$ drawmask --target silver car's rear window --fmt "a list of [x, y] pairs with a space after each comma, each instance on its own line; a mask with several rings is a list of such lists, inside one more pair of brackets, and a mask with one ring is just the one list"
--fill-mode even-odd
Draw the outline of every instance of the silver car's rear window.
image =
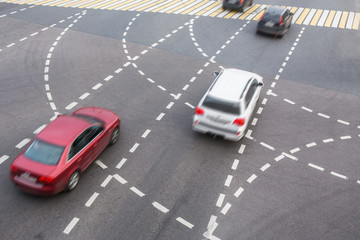
[[236, 102], [226, 101], [207, 95], [203, 102], [203, 106], [214, 109], [220, 111], [233, 114], [240, 115], [240, 113], [241, 111], [239, 102]]
[[49, 165], [57, 165], [64, 150], [64, 147], [57, 146], [40, 140], [36, 138], [25, 152], [24, 155], [28, 158], [33, 160], [37, 162]]

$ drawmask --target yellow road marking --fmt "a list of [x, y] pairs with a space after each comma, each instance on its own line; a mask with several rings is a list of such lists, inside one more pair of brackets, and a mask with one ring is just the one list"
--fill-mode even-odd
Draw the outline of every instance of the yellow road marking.
[[153, 10], [151, 11], [153, 12], [157, 12], [167, 7], [177, 3], [178, 2], [182, 0], [175, 0], [177, 1], [172, 1], [167, 4], [164, 5], [160, 7]]
[[317, 11], [312, 20], [310, 24], [310, 25], [315, 26], [319, 19], [323, 11], [324, 10], [317, 10]]
[[306, 8], [299, 17], [296, 22], [296, 24], [300, 24], [302, 23], [309, 12], [311, 10], [308, 8]]
[[167, 11], [166, 13], [171, 13], [176, 11], [180, 9], [189, 4], [190, 4], [196, 0], [191, 0], [174, 8]]
[[115, 5], [108, 8], [106, 8], [111, 10], [124, 5], [128, 3], [133, 1], [134, 0], [129, 0], [124, 2], [123, 2]]
[[64, 0], [60, 2], [56, 2], [49, 5], [47, 6], [54, 6], [59, 5], [63, 3], [71, 1], [72, 0]]
[[164, 0], [161, 0], [154, 2], [141, 8], [137, 9], [137, 11], [142, 11], [153, 6], [157, 4], [166, 1]]
[[257, 21], [259, 21], [260, 18], [265, 11], [265, 9], [263, 9], [260, 13], [255, 16], [252, 20]]
[[219, 2], [216, 2], [212, 4], [206, 8], [195, 14], [197, 15], [201, 15], [213, 8], [218, 5], [222, 3]]
[[330, 12], [324, 25], [324, 26], [329, 27], [330, 27], [336, 12], [337, 11], [333, 11], [334, 10], [330, 11]]
[[207, 3], [207, 1], [203, 1], [190, 8], [180, 13], [181, 14], [186, 14], [205, 4]]
[[291, 13], [295, 13], [298, 8], [296, 7], [292, 7], [290, 11]]
[[341, 28], [345, 28], [346, 21], [348, 16], [348, 12], [346, 11], [343, 12], [343, 13], [338, 27]]
[[243, 19], [242, 20], [244, 19], [254, 11], [261, 6], [260, 4], [256, 4], [248, 10], [239, 17], [239, 19]]
[[109, 5], [113, 3], [119, 1], [117, 0], [112, 0], [112, 1], [104, 3], [100, 5], [93, 7], [93, 9], [97, 9], [107, 5]]
[[64, 7], [68, 7], [84, 2], [88, 1], [86, 0], [83, 0], [75, 2], [62, 6]]
[[356, 13], [353, 23], [352, 29], [354, 29], [358, 30], [359, 28], [360, 17], [360, 13]]
[[96, 1], [92, 1], [86, 4], [78, 6], [78, 8], [85, 8], [86, 7], [97, 3], [102, 1], [104, 0], [94, 0]]
[[239, 12], [237, 11], [232, 11], [225, 16], [223, 17], [226, 18], [227, 18], [227, 19], [231, 17], [237, 13]]
[[208, 16], [213, 17], [214, 17], [224, 11], [224, 10], [222, 7], [220, 8]]
[[152, 0], [144, 0], [142, 1], [137, 3], [129, 6], [125, 8], [120, 9], [124, 11], [127, 10], [128, 10], [135, 7], [150, 1]]

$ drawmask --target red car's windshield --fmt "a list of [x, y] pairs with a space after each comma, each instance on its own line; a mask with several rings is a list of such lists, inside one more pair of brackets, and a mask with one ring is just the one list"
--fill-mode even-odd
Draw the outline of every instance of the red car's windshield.
[[59, 146], [55, 145], [42, 141], [36, 138], [25, 152], [24, 155], [28, 158], [37, 162], [42, 163], [49, 165], [57, 165], [64, 150], [64, 147]]

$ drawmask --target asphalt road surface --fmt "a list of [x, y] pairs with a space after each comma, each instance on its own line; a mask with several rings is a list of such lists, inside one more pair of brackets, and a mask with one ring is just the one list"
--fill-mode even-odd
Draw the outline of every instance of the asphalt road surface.
[[[280, 0], [258, 2], [244, 14], [222, 10], [218, 1], [1, 1], [0, 4], [0, 182], [0, 227], [1, 239], [127, 239], [131, 240], [162, 239], [220, 239], [224, 240], [245, 239], [360, 239], [360, 149], [360, 51], [359, 38], [360, 5], [357, 0], [335, 1], [304, 1], [300, 3]], [[93, 164], [81, 175], [80, 183], [74, 191], [50, 197], [31, 196], [20, 191], [9, 181], [9, 165], [29, 141], [59, 113], [65, 114], [85, 106], [98, 106], [107, 108], [119, 114], [122, 124], [119, 142], [105, 150]], [[217, 137], [195, 133], [191, 130], [192, 117], [195, 107], [213, 80], [212, 72], [231, 67], [254, 72], [264, 77], [264, 86], [252, 120], [245, 137], [240, 142], [229, 142]], [[297, 16], [288, 33], [281, 39], [256, 34], [256, 21], [266, 5], [287, 5]]]

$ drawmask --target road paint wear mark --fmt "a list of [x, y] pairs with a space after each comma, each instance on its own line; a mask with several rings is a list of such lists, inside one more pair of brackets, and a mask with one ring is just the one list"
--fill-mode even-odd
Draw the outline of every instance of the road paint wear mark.
[[95, 163], [103, 169], [109, 168], [106, 166], [106, 165], [99, 160], [96, 160]]
[[27, 138], [23, 139], [20, 143], [18, 143], [15, 147], [19, 149], [23, 148], [26, 144], [30, 142], [31, 140]]
[[67, 106], [64, 108], [67, 110], [69, 110], [76, 106], [78, 103], [77, 102], [73, 102], [71, 103]]
[[93, 194], [85, 204], [86, 207], [90, 207], [96, 199], [98, 197], [99, 193], [95, 192]]
[[158, 121], [160, 121], [162, 119], [165, 114], [166, 113], [160, 113], [156, 119]]
[[231, 206], [231, 204], [227, 202], [224, 207], [221, 211], [222, 214], [225, 215], [226, 215], [226, 214], [230, 208]]
[[152, 130], [147, 129], [143, 134], [141, 137], [144, 138], [146, 138], [151, 131]]
[[317, 165], [310, 163], [308, 163], [308, 167], [309, 166], [320, 171], [324, 171], [324, 168], [321, 167]]
[[117, 174], [116, 174], [112, 176], [114, 177], [114, 178], [122, 184], [126, 184], [128, 182], [126, 180], [119, 175]]
[[10, 156], [4, 155], [1, 157], [0, 158], [0, 164], [1, 164], [6, 161], [9, 157]]
[[339, 178], [341, 178], [347, 180], [347, 177], [344, 175], [331, 171], [330, 174]]
[[159, 203], [157, 202], [153, 202], [152, 205], [160, 211], [164, 213], [167, 213], [169, 210], [165, 207]]
[[131, 149], [128, 151], [132, 153], [135, 152], [135, 151], [140, 144], [139, 143], [135, 143]]
[[268, 163], [267, 163], [259, 169], [262, 171], [266, 171], [271, 165]]
[[122, 160], [117, 164], [116, 168], [119, 169], [124, 165], [127, 160], [126, 158], [122, 158]]
[[131, 190], [136, 194], [141, 197], [145, 196], [146, 195], [135, 187], [131, 187], [130, 190]]
[[223, 202], [225, 198], [225, 195], [224, 194], [220, 194], [216, 203], [216, 204], [217, 207], [221, 207]]
[[72, 220], [64, 230], [63, 233], [68, 234], [70, 233], [72, 229], [73, 229], [80, 219], [75, 217], [72, 219]]
[[233, 178], [233, 176], [232, 175], [228, 175], [224, 184], [226, 187], [229, 187]]
[[113, 177], [112, 175], [108, 175], [104, 181], [102, 182], [100, 186], [102, 187], [106, 187], [107, 185]]
[[273, 151], [276, 149], [270, 145], [263, 142], [259, 142], [261, 143], [259, 144]]
[[252, 177], [251, 175], [247, 180], [248, 183], [252, 183], [257, 177], [257, 175], [253, 174], [252, 173]]

